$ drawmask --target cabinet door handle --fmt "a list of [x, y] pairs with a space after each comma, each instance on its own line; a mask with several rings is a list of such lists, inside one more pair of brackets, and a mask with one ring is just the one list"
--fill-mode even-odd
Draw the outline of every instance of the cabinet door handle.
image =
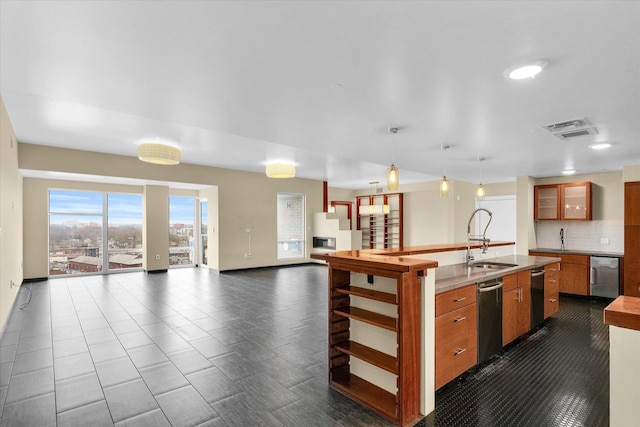
[[460, 349], [454, 353], [454, 357], [455, 356], [459, 355], [465, 352], [466, 350], [466, 348], [462, 349]]
[[466, 319], [466, 316], [465, 316], [458, 318], [454, 319], [454, 322], [458, 322], [462, 321]]
[[454, 298], [454, 302], [459, 302], [467, 299], [465, 298], [467, 297], [459, 297], [455, 299]]
[[554, 303], [558, 300], [556, 298], [552, 298], [548, 300], [552, 303]]
[[556, 283], [556, 280], [550, 280], [550, 283]]

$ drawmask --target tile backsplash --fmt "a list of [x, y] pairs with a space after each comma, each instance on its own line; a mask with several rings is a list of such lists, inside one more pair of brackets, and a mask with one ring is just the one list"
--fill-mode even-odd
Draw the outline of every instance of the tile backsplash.
[[[624, 224], [623, 220], [594, 220], [592, 221], [540, 221], [536, 222], [536, 231], [537, 247], [542, 248], [559, 249], [561, 244], [560, 239], [560, 229], [563, 228], [565, 237], [565, 248], [568, 250], [587, 250], [613, 252], [624, 252]], [[608, 244], [601, 241], [608, 239]]]

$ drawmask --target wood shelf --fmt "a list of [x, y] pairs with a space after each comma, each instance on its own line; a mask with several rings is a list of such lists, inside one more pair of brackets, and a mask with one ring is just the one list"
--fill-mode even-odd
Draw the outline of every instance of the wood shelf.
[[395, 318], [384, 315], [355, 307], [345, 307], [341, 308], [337, 308], [333, 310], [334, 313], [351, 319], [357, 320], [392, 331], [397, 331], [397, 319]]
[[[382, 205], [390, 205], [390, 211], [386, 214], [359, 214], [357, 217], [357, 229], [362, 231], [362, 247], [365, 249], [373, 249], [395, 247], [403, 247], [403, 193], [391, 193], [385, 194], [356, 197], [356, 207], [359, 211], [361, 206]], [[391, 235], [396, 236], [392, 240], [387, 237]]]
[[395, 395], [355, 375], [347, 373], [340, 373], [334, 372], [333, 378], [331, 383], [334, 387], [355, 400], [366, 405], [385, 416], [392, 419], [396, 419], [398, 415], [398, 409]]
[[377, 350], [354, 341], [344, 341], [333, 346], [344, 353], [357, 358], [380, 368], [393, 374], [398, 375], [398, 367], [397, 358]]
[[335, 291], [342, 294], [352, 295], [392, 304], [397, 304], [396, 295], [367, 288], [357, 287], [353, 286], [349, 286], [345, 288], [336, 288]]

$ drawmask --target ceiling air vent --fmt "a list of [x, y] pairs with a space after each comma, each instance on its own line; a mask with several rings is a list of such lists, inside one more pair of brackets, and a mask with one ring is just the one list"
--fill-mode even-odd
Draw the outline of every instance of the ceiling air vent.
[[543, 126], [543, 128], [557, 137], [564, 140], [579, 137], [598, 134], [597, 128], [592, 126], [590, 122], [585, 117]]
[[598, 135], [598, 130], [592, 126], [591, 128], [582, 129], [565, 132], [554, 133], [554, 135], [561, 139], [565, 140], [567, 139], [584, 136], [591, 135]]

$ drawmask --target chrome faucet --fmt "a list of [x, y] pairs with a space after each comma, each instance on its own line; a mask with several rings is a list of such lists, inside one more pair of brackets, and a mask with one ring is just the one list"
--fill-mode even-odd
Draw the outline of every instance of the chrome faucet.
[[560, 232], [561, 247], [560, 249], [564, 251], [565, 250], [564, 235], [564, 229], [562, 228], [561, 227]]
[[[492, 212], [486, 209], [482, 208], [477, 208], [471, 215], [468, 222], [467, 231], [467, 246], [466, 263], [468, 267], [474, 259], [474, 258], [471, 252], [470, 245], [470, 241], [482, 241], [482, 254], [486, 253], [488, 248], [488, 244], [491, 240], [486, 237], [486, 232], [488, 227], [491, 222], [492, 218]], [[489, 215], [489, 220], [487, 224], [484, 229], [482, 237], [477, 236], [471, 237], [471, 223], [474, 217], [479, 211], [486, 211]]]

